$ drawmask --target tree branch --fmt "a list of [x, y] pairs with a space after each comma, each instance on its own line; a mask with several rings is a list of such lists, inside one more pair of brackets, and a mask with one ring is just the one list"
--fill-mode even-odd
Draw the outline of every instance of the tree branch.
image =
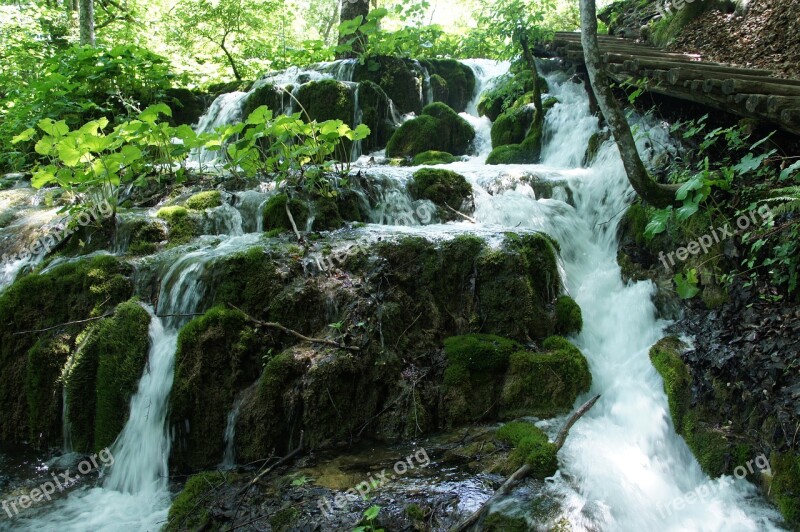
[[86, 323], [106, 318], [112, 316], [113, 312], [111, 313], [107, 313], [101, 316], [80, 320], [68, 322], [42, 329], [35, 330], [31, 330], [19, 332], [14, 333], [14, 335], [19, 335], [37, 333], [45, 332], [67, 326]]
[[[466, 519], [448, 531], [451, 532], [461, 532], [476, 524], [491, 506], [493, 504], [512, 490], [515, 485], [529, 475], [532, 470], [531, 465], [525, 464], [512, 474], [480, 508]], [[563, 447], [570, 429], [585, 413], [589, 411], [599, 399], [601, 395], [598, 395], [588, 401], [583, 405], [574, 413], [570, 417], [560, 430], [554, 443], [557, 452]]]

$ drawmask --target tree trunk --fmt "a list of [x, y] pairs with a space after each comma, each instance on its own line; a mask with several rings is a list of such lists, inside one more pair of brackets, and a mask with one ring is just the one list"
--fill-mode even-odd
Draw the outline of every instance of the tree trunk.
[[533, 80], [533, 101], [536, 112], [534, 117], [535, 122], [534, 126], [540, 130], [544, 122], [544, 114], [541, 96], [540, 77], [535, 63], [535, 59], [530, 48], [527, 35], [520, 35], [520, 43], [523, 49], [523, 53], [528, 67], [532, 74]]
[[[365, 20], [370, 10], [370, 4], [369, 0], [341, 0], [341, 21], [343, 22], [355, 19], [361, 15]], [[338, 54], [337, 58], [342, 59], [351, 58], [357, 56], [365, 51], [367, 37], [359, 32], [357, 38], [352, 47], [352, 51]], [[353, 36], [339, 36], [339, 45], [345, 45]]]
[[82, 45], [95, 46], [95, 37], [93, 0], [80, 0], [80, 11], [79, 15], [80, 19], [80, 44]]
[[237, 81], [241, 81], [242, 77], [236, 65], [236, 63], [231, 53], [227, 50], [226, 43], [227, 35], [225, 35], [220, 43], [220, 47], [225, 55], [230, 65], [235, 78]]
[[580, 0], [581, 30], [581, 38], [587, 72], [600, 109], [607, 122], [616, 142], [629, 180], [633, 188], [645, 202], [661, 209], [676, 203], [675, 194], [679, 187], [675, 185], [663, 185], [656, 182], [648, 173], [638, 153], [635, 141], [623, 111], [613, 95], [608, 78], [602, 66], [597, 34], [597, 24], [595, 0]]

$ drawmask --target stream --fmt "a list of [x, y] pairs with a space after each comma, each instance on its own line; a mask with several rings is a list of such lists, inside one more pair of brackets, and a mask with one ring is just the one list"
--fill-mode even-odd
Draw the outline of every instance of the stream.
[[[768, 506], [752, 483], [728, 477], [710, 481], [672, 425], [662, 381], [648, 358], [648, 349], [661, 338], [668, 323], [658, 319], [652, 299], [656, 288], [650, 281], [623, 283], [616, 259], [618, 226], [626, 207], [634, 199], [613, 141], [603, 144], [591, 168], [581, 166], [589, 137], [598, 130], [597, 118], [591, 115], [583, 86], [559, 71], [547, 75], [552, 94], [561, 101], [547, 115], [542, 164], [534, 165], [487, 166], [485, 162], [491, 148], [489, 119], [477, 117], [477, 97], [498, 76], [508, 71], [509, 64], [466, 60], [478, 79], [475, 98], [464, 117], [476, 128], [476, 155], [442, 167], [463, 174], [474, 188], [476, 226], [466, 222], [379, 228], [404, 231], [433, 238], [473, 231], [498, 234], [520, 228], [543, 231], [559, 241], [566, 288], [583, 310], [584, 330], [572, 339], [587, 357], [593, 377], [592, 389], [577, 404], [598, 393], [602, 399], [576, 424], [559, 456], [560, 470], [545, 487], [562, 500], [564, 514], [575, 531], [747, 531], [780, 530], [778, 513]], [[159, 318], [155, 315], [202, 312], [203, 274], [209, 262], [258, 242], [260, 213], [269, 191], [254, 191], [246, 209], [231, 209], [223, 229], [228, 236], [201, 241], [195, 250], [178, 258], [166, 251], [149, 267], [160, 271], [159, 309], [147, 308], [151, 312], [149, 365], [131, 402], [130, 418], [111, 450], [115, 462], [94, 487], [82, 486], [50, 504], [22, 512], [14, 521], [0, 520], [0, 529], [85, 531], [156, 530], [165, 523], [171, 497], [167, 472], [170, 441], [166, 420], [178, 330], [186, 318]], [[366, 165], [370, 155], [364, 155], [357, 166], [369, 178], [382, 180], [397, 193], [385, 195], [387, 207], [414, 219], [416, 205], [405, 195], [404, 186], [417, 168]], [[639, 147], [646, 162], [658, 154], [651, 146], [671, 147], [667, 126], [635, 116], [640, 132]], [[243, 92], [219, 97], [199, 125], [201, 129], [239, 119]], [[315, 77], [351, 77], [352, 68], [314, 69]], [[308, 71], [297, 71], [280, 79], [288, 86]], [[210, 154], [198, 154], [198, 164], [214, 165]], [[235, 457], [227, 453], [223, 463], [230, 468]], [[535, 183], [550, 183], [548, 195]], [[377, 212], [372, 222], [386, 220]]]

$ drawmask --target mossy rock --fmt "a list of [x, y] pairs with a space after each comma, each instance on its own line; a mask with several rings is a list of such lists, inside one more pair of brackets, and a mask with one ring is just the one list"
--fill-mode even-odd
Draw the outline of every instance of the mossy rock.
[[[299, 87], [295, 92], [295, 97], [311, 119], [320, 122], [331, 120], [340, 120], [354, 128], [355, 107], [354, 96], [348, 85], [335, 80], [321, 80], [323, 81], [309, 82]], [[303, 113], [303, 119], [307, 118]], [[301, 113], [303, 109], [298, 109]]]
[[290, 219], [286, 212], [286, 205], [289, 204], [289, 208], [298, 230], [303, 231], [306, 227], [307, 221], [309, 217], [309, 209], [306, 203], [298, 199], [292, 198], [290, 201], [286, 194], [277, 194], [270, 198], [264, 208], [263, 215], [263, 226], [266, 231], [281, 229], [287, 231], [293, 231]]
[[650, 359], [663, 380], [671, 417], [676, 430], [683, 437], [704, 471], [710, 476], [717, 477], [730, 471], [729, 456], [734, 446], [729, 443], [711, 416], [699, 406], [691, 407], [691, 376], [687, 367], [680, 357], [680, 353], [684, 345], [678, 338], [667, 337], [655, 344], [650, 351]]
[[448, 106], [442, 103], [434, 103], [424, 108], [422, 116], [404, 123], [394, 134], [388, 144], [386, 152], [388, 157], [411, 157], [426, 151], [441, 151], [456, 155], [465, 155], [471, 143], [475, 137], [475, 132], [471, 125]]
[[370, 128], [370, 135], [362, 141], [363, 150], [367, 153], [385, 148], [396, 129], [392, 119], [389, 107], [389, 97], [379, 85], [370, 81], [364, 81], [359, 84], [359, 105], [362, 113], [361, 122]]
[[224, 474], [216, 471], [203, 472], [190, 476], [182, 490], [172, 502], [169, 510], [167, 524], [164, 528], [165, 532], [174, 532], [188, 530], [214, 529], [220, 527], [223, 523], [216, 523], [211, 513], [208, 509], [211, 505], [210, 502], [215, 495], [216, 490], [227, 484], [228, 480]]
[[604, 130], [599, 132], [593, 133], [589, 139], [587, 149], [584, 158], [584, 166], [590, 166], [595, 160], [603, 143], [610, 138], [610, 133], [606, 130]]
[[168, 225], [169, 237], [168, 245], [171, 247], [188, 243], [200, 234], [200, 227], [198, 218], [190, 213], [189, 210], [181, 206], [170, 206], [161, 208], [156, 214], [156, 217], [165, 221]]
[[253, 85], [253, 81], [241, 80], [236, 81], [222, 82], [209, 85], [207, 92], [213, 99], [223, 94], [235, 92], [246, 92], [250, 91]]
[[272, 529], [276, 532], [283, 532], [291, 529], [291, 528], [297, 520], [301, 512], [296, 508], [292, 506], [289, 506], [278, 511], [271, 517], [269, 522]]
[[[421, 61], [422, 66], [426, 67], [431, 74], [431, 81], [433, 88], [435, 101], [445, 103], [457, 112], [465, 112], [475, 93], [476, 79], [474, 72], [467, 65], [452, 59], [433, 59]], [[442, 91], [442, 82], [443, 80], [446, 91]], [[437, 98], [437, 87], [439, 91]]]
[[242, 107], [242, 116], [246, 118], [259, 107], [266, 106], [276, 115], [282, 112], [290, 97], [285, 91], [270, 84], [265, 84], [254, 90], [245, 100]]
[[531, 529], [527, 521], [524, 516], [518, 515], [519, 516], [508, 515], [499, 511], [495, 511], [488, 514], [481, 524], [481, 529], [485, 532], [527, 532]]
[[523, 141], [519, 144], [513, 144], [503, 145], [493, 149], [487, 159], [486, 163], [490, 165], [507, 164], [535, 164], [539, 162], [541, 157], [542, 141], [544, 123], [537, 124], [535, 118], [535, 113], [534, 118]]
[[534, 120], [535, 110], [528, 107], [519, 107], [521, 108], [510, 109], [499, 116], [492, 126], [491, 132], [492, 144], [493, 148], [506, 145], [521, 144], [525, 139]]
[[165, 91], [165, 103], [172, 109], [172, 116], [170, 121], [174, 126], [183, 125], [192, 125], [198, 123], [200, 118], [205, 112], [208, 107], [209, 101], [208, 95], [199, 91], [194, 91], [184, 88], [170, 88]]
[[448, 206], [453, 209], [459, 210], [464, 202], [472, 196], [472, 187], [463, 176], [448, 170], [427, 168], [416, 171], [408, 187], [411, 197], [418, 200], [423, 199], [429, 200], [438, 206], [444, 208]]
[[788, 453], [773, 453], [770, 459], [773, 477], [769, 485], [770, 495], [777, 505], [785, 520], [796, 529], [800, 529], [800, 454], [787, 452]]
[[568, 412], [579, 395], [589, 390], [592, 380], [586, 359], [578, 349], [562, 337], [550, 337], [543, 342], [544, 353], [519, 350], [511, 355], [509, 361], [509, 368], [502, 394], [502, 409], [504, 417], [514, 417], [525, 415], [551, 416], [560, 413]]
[[171, 464], [183, 471], [210, 468], [221, 462], [224, 452], [224, 435], [227, 417], [238, 394], [258, 379], [261, 369], [261, 355], [266, 349], [242, 313], [222, 307], [215, 307], [202, 316], [191, 321], [182, 328], [179, 335], [175, 361], [175, 375], [173, 388], [170, 398], [170, 421], [175, 439], [172, 447]]
[[551, 443], [545, 433], [533, 424], [525, 422], [510, 422], [499, 428], [496, 434], [496, 438], [515, 447], [508, 457], [509, 470], [515, 470], [525, 464], [531, 466], [531, 476], [540, 480], [554, 475], [558, 469], [557, 450], [555, 444]]
[[434, 165], [450, 164], [459, 160], [460, 159], [449, 153], [439, 151], [431, 150], [416, 155], [413, 159], [412, 166]]
[[[91, 332], [80, 353], [90, 365], [92, 359], [96, 359], [96, 384], [93, 389], [80, 390], [67, 381], [67, 392], [74, 449], [100, 451], [113, 443], [127, 422], [131, 399], [136, 392], [148, 359], [150, 344], [149, 333], [150, 315], [135, 299], [118, 306], [113, 316]], [[85, 436], [75, 422], [75, 415], [83, 409], [79, 398], [89, 396], [95, 392], [94, 430], [88, 430]], [[77, 439], [94, 434], [93, 448], [79, 447]]]
[[165, 226], [157, 220], [147, 219], [149, 220], [135, 220], [133, 229], [131, 227], [131, 237], [127, 252], [132, 255], [148, 255], [156, 252], [159, 244], [168, 239], [168, 233]]
[[190, 197], [186, 202], [186, 207], [191, 210], [202, 211], [209, 209], [218, 207], [222, 205], [222, 197], [220, 191], [216, 190], [206, 191], [198, 193]]
[[[62, 324], [99, 316], [111, 311], [120, 303], [131, 298], [133, 287], [130, 278], [133, 270], [108, 254], [61, 265], [44, 274], [29, 274], [18, 279], [0, 295], [0, 405], [5, 413], [0, 420], [0, 439], [10, 442], [28, 441], [36, 445], [47, 445], [62, 442], [62, 398], [60, 382], [64, 367], [78, 342], [78, 336], [91, 324], [77, 324], [55, 327]], [[24, 331], [52, 328], [54, 329], [36, 334], [14, 334]]]
[[421, 81], [418, 74], [413, 70], [413, 63], [409, 60], [388, 56], [373, 56], [365, 64], [356, 66], [354, 73], [354, 80], [359, 82], [370, 81], [378, 84], [392, 100], [399, 112], [403, 114], [414, 113], [419, 114], [422, 110], [422, 103], [420, 99], [420, 87]]
[[575, 333], [579, 333], [583, 327], [582, 313], [579, 305], [569, 296], [560, 296], [556, 303], [556, 330], [557, 334], [564, 336]]

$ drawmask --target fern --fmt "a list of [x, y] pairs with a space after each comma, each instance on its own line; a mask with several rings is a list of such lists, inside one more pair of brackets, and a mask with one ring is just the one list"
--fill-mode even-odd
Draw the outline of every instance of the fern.
[[800, 185], [796, 185], [788, 187], [771, 190], [771, 197], [762, 200], [763, 203], [772, 204], [778, 204], [772, 211], [774, 215], [783, 215], [800, 213]]

